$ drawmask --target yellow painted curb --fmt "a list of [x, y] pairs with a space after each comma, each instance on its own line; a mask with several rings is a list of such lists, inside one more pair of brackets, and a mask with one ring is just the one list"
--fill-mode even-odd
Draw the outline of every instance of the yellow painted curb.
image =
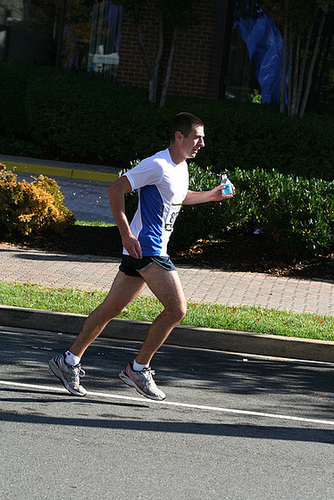
[[87, 170], [66, 168], [47, 166], [32, 164], [26, 164], [8, 161], [6, 161], [6, 165], [9, 170], [13, 170], [21, 173], [40, 174], [53, 177], [65, 177], [79, 179], [100, 181], [107, 182], [111, 183], [118, 179], [119, 175], [114, 173], [111, 173]]

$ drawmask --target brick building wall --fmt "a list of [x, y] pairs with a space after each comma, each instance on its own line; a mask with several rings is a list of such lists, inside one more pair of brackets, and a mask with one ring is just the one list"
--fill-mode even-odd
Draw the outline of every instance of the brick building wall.
[[[169, 95], [191, 96], [216, 99], [221, 97], [222, 71], [226, 50], [226, 24], [228, 17], [228, 0], [207, 0], [194, 2], [194, 13], [200, 22], [179, 32], [172, 69], [172, 73], [168, 90]], [[124, 83], [139, 87], [148, 87], [149, 80], [141, 51], [139, 47], [137, 30], [130, 22], [129, 16], [125, 13], [123, 25], [118, 74], [118, 81]], [[142, 25], [143, 31], [143, 39], [146, 46], [150, 64], [153, 68], [159, 45], [159, 19], [155, 1], [152, 0], [152, 7]], [[164, 79], [172, 32], [172, 28], [165, 27], [164, 46], [164, 51], [160, 66], [160, 77], [159, 81], [160, 91]]]

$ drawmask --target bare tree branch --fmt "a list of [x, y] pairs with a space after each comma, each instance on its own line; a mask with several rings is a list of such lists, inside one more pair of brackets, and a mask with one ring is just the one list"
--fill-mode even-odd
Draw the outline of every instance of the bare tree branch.
[[173, 34], [173, 38], [171, 44], [169, 55], [167, 67], [165, 80], [163, 86], [160, 102], [160, 107], [164, 106], [166, 101], [167, 91], [169, 84], [170, 79], [172, 72], [172, 67], [175, 51], [178, 34], [178, 28], [177, 25], [174, 29]]
[[326, 11], [322, 11], [322, 16], [318, 30], [315, 46], [314, 48], [310, 65], [308, 75], [306, 86], [303, 99], [299, 113], [299, 117], [303, 117], [305, 110], [312, 82], [313, 71], [320, 43], [321, 36], [325, 22], [326, 18]]
[[164, 43], [164, 31], [163, 18], [163, 14], [160, 10], [159, 15], [159, 47], [155, 62], [154, 69], [150, 84], [149, 101], [156, 104], [157, 98], [157, 92], [159, 72], [161, 58], [163, 53]]
[[[291, 107], [291, 111], [292, 117], [296, 115], [298, 111], [297, 106], [297, 93], [299, 76], [299, 72], [300, 50], [301, 40], [300, 35], [299, 35], [296, 42], [295, 55], [294, 65], [293, 78], [292, 100]], [[299, 31], [300, 34], [300, 28], [298, 31]]]
[[304, 51], [301, 67], [299, 78], [299, 82], [298, 86], [296, 106], [296, 114], [298, 114], [300, 105], [300, 102], [302, 94], [304, 83], [304, 79], [306, 67], [306, 64], [308, 56], [311, 39], [314, 28], [316, 16], [316, 13], [313, 17], [307, 33], [307, 37], [305, 46]]
[[283, 58], [282, 63], [281, 84], [280, 107], [280, 112], [283, 113], [285, 112], [286, 88], [286, 82], [287, 60], [287, 46], [288, 48], [287, 40], [288, 36], [287, 21], [287, 17], [289, 4], [288, 0], [285, 0], [285, 5], [284, 10], [285, 8], [284, 16], [285, 20], [284, 24], [283, 41]]
[[292, 72], [294, 56], [294, 49], [292, 33], [292, 28], [291, 21], [288, 26], [288, 30], [289, 36], [288, 34], [289, 42], [289, 50], [290, 54], [289, 61], [289, 70], [288, 89], [288, 116], [292, 116]]

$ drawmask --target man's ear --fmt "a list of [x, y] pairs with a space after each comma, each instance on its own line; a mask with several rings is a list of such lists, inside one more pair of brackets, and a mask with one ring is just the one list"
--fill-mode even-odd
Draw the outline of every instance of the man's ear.
[[181, 142], [182, 138], [183, 138], [183, 134], [179, 131], [176, 131], [175, 134], [175, 141], [177, 142]]

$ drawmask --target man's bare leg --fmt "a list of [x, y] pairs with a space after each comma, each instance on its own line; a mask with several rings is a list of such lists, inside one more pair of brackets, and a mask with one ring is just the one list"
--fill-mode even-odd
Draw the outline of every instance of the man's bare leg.
[[[154, 354], [157, 350], [164, 342], [174, 327], [184, 316], [186, 312], [186, 303], [182, 287], [178, 275], [176, 271], [168, 271], [154, 263], [145, 271], [140, 273], [152, 291], [165, 307], [164, 311], [155, 319], [150, 328], [143, 344], [135, 360], [136, 363], [148, 366]], [[128, 385], [133, 387], [141, 394], [153, 400], [164, 400], [167, 396], [162, 390], [157, 387], [153, 377], [154, 372], [146, 367], [140, 371], [136, 371], [133, 364], [130, 363], [126, 368], [120, 372], [119, 376], [122, 381]]]
[[165, 341], [175, 326], [179, 323], [186, 313], [186, 302], [182, 286], [177, 271], [167, 271], [154, 262], [146, 271], [140, 273], [152, 292], [160, 301], [164, 305], [164, 310], [153, 322], [149, 330], [146, 338], [136, 358], [136, 362], [143, 364], [149, 364], [153, 356], [158, 349]]
[[111, 319], [119, 315], [130, 302], [134, 300], [147, 284], [153, 293], [164, 306], [164, 311], [153, 321], [146, 338], [136, 358], [137, 362], [141, 364], [149, 364], [154, 354], [167, 338], [172, 330], [186, 314], [186, 302], [182, 286], [177, 271], [168, 271], [154, 263], [145, 271], [141, 272], [142, 278], [128, 276], [119, 271], [106, 298], [87, 318], [81, 331], [70, 348], [70, 352], [81, 358], [88, 347], [99, 335]]
[[127, 276], [122, 272], [118, 272], [111, 288], [105, 300], [90, 315], [85, 322], [83, 328], [68, 352], [58, 356], [49, 360], [49, 365], [52, 372], [58, 377], [69, 392], [77, 396], [85, 396], [87, 393], [86, 389], [81, 385], [80, 380], [85, 374], [81, 367], [80, 363], [74, 356], [81, 358], [87, 348], [96, 338], [111, 319], [121, 313], [125, 306], [135, 298], [145, 286], [144, 280], [140, 277], [133, 277]]
[[135, 299], [145, 286], [145, 281], [139, 277], [126, 276], [123, 272], [119, 271], [115, 278], [112, 286], [106, 298], [87, 318], [81, 331], [69, 350], [73, 354], [81, 358], [88, 347], [99, 335], [111, 319], [119, 315], [129, 303]]

